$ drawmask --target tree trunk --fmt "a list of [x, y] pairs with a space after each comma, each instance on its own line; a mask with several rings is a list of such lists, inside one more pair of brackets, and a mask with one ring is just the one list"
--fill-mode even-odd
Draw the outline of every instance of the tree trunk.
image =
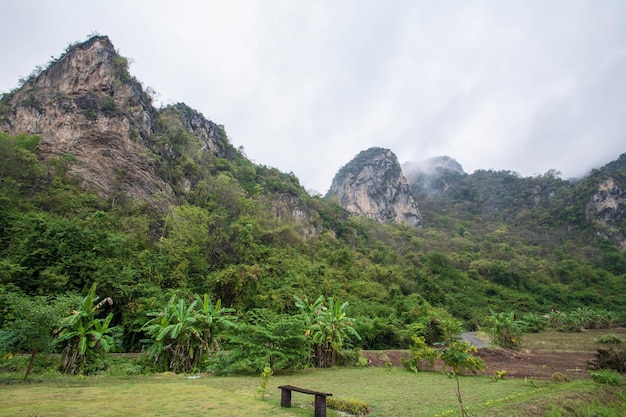
[[24, 379], [27, 379], [31, 371], [34, 364], [35, 358], [37, 354], [37, 350], [33, 350], [31, 353], [31, 355], [29, 363]]

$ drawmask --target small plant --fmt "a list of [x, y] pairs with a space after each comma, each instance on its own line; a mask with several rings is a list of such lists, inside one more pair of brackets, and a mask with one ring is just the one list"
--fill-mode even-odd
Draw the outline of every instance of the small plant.
[[358, 359], [357, 364], [358, 367], [363, 368], [368, 367], [369, 365], [369, 360], [366, 358], [362, 356], [361, 355]]
[[501, 370], [499, 371], [495, 371], [494, 374], [493, 381], [496, 382], [500, 380], [503, 380], [507, 373], [507, 371], [505, 370]]
[[424, 363], [429, 367], [432, 367], [437, 356], [437, 352], [426, 343], [424, 337], [413, 336], [413, 343], [411, 347], [411, 355], [410, 359], [406, 359], [402, 358], [402, 362], [405, 368], [413, 371], [416, 373], [421, 370]]
[[371, 410], [367, 402], [351, 399], [345, 399], [333, 398], [329, 397], [327, 400], [327, 406], [332, 409], [343, 412], [348, 413], [355, 416], [363, 416], [369, 413]]
[[596, 383], [608, 385], [613, 386], [620, 386], [622, 383], [622, 379], [621, 375], [617, 372], [613, 370], [607, 369], [602, 369], [595, 372], [591, 373], [591, 377]]
[[570, 380], [568, 376], [560, 372], [555, 372], [551, 377], [552, 382], [559, 383], [565, 383], [570, 381], [568, 380]]
[[267, 388], [270, 378], [273, 374], [273, 370], [269, 367], [265, 367], [261, 374], [261, 378], [259, 392], [261, 399], [261, 400], [265, 400], [267, 392]]
[[524, 382], [525, 384], [529, 384], [533, 386], [533, 387], [537, 387], [538, 386], [535, 380], [534, 381], [534, 377], [530, 376], [532, 377], [524, 377]]
[[386, 361], [385, 364], [385, 370], [387, 371], [391, 371], [392, 369], [392, 362], [390, 361]]
[[608, 344], [620, 344], [624, 342], [621, 338], [614, 334], [606, 334], [598, 337], [596, 340], [597, 343]]

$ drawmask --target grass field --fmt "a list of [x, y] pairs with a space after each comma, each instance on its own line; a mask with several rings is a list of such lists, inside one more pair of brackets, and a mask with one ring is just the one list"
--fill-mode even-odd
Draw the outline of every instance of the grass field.
[[[0, 388], [0, 416], [36, 416], [41, 417], [64, 416], [230, 416], [234, 417], [267, 416], [312, 416], [311, 396], [293, 393], [293, 409], [281, 409], [278, 385], [289, 384], [330, 392], [337, 398], [351, 398], [368, 402], [373, 409], [372, 416], [454, 416], [459, 414], [454, 391], [454, 380], [438, 372], [423, 372], [418, 375], [399, 368], [377, 368], [342, 368], [326, 370], [311, 369], [291, 375], [275, 376], [270, 380], [269, 396], [263, 401], [258, 394], [259, 377], [221, 377], [203, 376], [194, 379], [183, 375], [165, 374], [121, 378], [109, 377], [64, 377], [46, 381], [5, 383]], [[600, 398], [607, 388], [587, 380], [562, 384], [508, 379], [496, 382], [485, 376], [461, 378], [465, 403], [474, 416], [529, 416], [543, 404], [551, 404], [569, 398]], [[337, 412], [329, 411], [329, 417], [340, 416]]]
[[[112, 363], [109, 374], [104, 376], [72, 377], [62, 376], [52, 370], [58, 358], [40, 358], [41, 365], [27, 382], [23, 381], [23, 368], [27, 361], [26, 357], [11, 359], [18, 369], [14, 372], [5, 372], [12, 368], [4, 361], [0, 375], [0, 416], [23, 417], [134, 416], [217, 416], [240, 417], [265, 416], [312, 416], [311, 396], [293, 392], [293, 408], [281, 409], [279, 385], [289, 384], [332, 393], [334, 398], [366, 401], [372, 409], [371, 417], [459, 416], [460, 412], [454, 389], [454, 380], [437, 371], [414, 373], [398, 367], [388, 369], [384, 367], [318, 369], [309, 369], [288, 375], [276, 375], [270, 379], [267, 399], [260, 400], [260, 377], [217, 377], [203, 374], [198, 378], [172, 374], [157, 374], [146, 376], [110, 376], [123, 374], [123, 369], [133, 369], [135, 358], [120, 355]], [[521, 417], [537, 416], [556, 417], [586, 417], [591, 416], [616, 417], [626, 415], [626, 388], [599, 385], [589, 379], [564, 383], [518, 379], [506, 379], [495, 382], [488, 376], [461, 376], [461, 387], [465, 404], [473, 416], [494, 417], [498, 416]], [[578, 350], [593, 349], [596, 331], [579, 333], [548, 333], [527, 336], [526, 348], [556, 350], [560, 347]], [[609, 333], [626, 336], [622, 329], [612, 329]], [[339, 417], [340, 413], [329, 409], [328, 417]]]
[[552, 331], [537, 333], [525, 334], [523, 340], [523, 348], [533, 350], [568, 352], [595, 352], [598, 347], [603, 347], [596, 340], [600, 335], [613, 334], [626, 341], [626, 328], [613, 328], [611, 329], [600, 329], [584, 330], [581, 332], [568, 333]]

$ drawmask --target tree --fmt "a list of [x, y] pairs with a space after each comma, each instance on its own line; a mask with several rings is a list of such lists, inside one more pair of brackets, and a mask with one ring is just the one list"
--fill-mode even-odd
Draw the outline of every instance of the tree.
[[437, 356], [444, 364], [444, 368], [449, 368], [456, 382], [455, 393], [461, 409], [461, 413], [462, 417], [466, 417], [468, 415], [463, 403], [458, 375], [463, 372], [468, 372], [475, 373], [485, 368], [485, 366], [481, 358], [475, 356], [471, 353], [477, 352], [475, 348], [466, 342], [460, 340], [459, 335], [461, 331], [461, 323], [454, 319], [442, 319], [440, 327], [444, 338], [442, 342], [437, 343], [438, 347], [436, 350]]
[[54, 348], [56, 333], [64, 311], [68, 310], [69, 305], [74, 301], [72, 296], [66, 296], [54, 298], [46, 297], [29, 297], [18, 293], [1, 291], [0, 296], [0, 301], [4, 306], [4, 322], [0, 330], [0, 351], [9, 352], [26, 352], [31, 355], [24, 379], [28, 378], [33, 366], [36, 356], [40, 353], [50, 352]]
[[106, 304], [113, 305], [113, 300], [108, 296], [99, 302], [95, 293], [97, 284], [93, 283], [87, 295], [83, 299], [78, 309], [73, 311], [71, 315], [63, 320], [59, 337], [60, 342], [65, 342], [65, 347], [62, 353], [62, 362], [60, 368], [61, 372], [73, 374], [91, 372], [93, 366], [101, 355], [116, 350], [116, 345], [115, 335], [123, 330], [118, 326], [111, 327], [113, 313], [109, 313], [105, 318], [97, 318], [95, 313]]
[[274, 371], [302, 369], [306, 365], [308, 358], [308, 346], [305, 339], [305, 327], [300, 317], [283, 314], [277, 314], [268, 309], [253, 309], [246, 313], [246, 321], [238, 325], [229, 341], [230, 350], [224, 359], [226, 364], [216, 361], [218, 367], [217, 372], [232, 372], [255, 373], [261, 372], [267, 367]]

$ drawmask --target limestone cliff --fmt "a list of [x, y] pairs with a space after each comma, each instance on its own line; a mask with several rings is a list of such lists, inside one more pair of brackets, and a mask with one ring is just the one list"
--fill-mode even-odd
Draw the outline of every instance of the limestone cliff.
[[126, 59], [120, 56], [106, 36], [96, 36], [70, 49], [42, 72], [26, 81], [22, 87], [12, 93], [6, 103], [11, 112], [3, 111], [3, 116], [0, 120], [0, 130], [12, 134], [27, 133], [40, 135], [42, 139], [39, 148], [40, 156], [45, 159], [54, 158], [69, 159], [75, 162], [70, 165], [70, 173], [78, 178], [83, 187], [94, 190], [105, 197], [120, 191], [135, 199], [148, 200], [158, 193], [160, 199], [172, 200], [172, 188], [156, 174], [151, 160], [147, 142], [153, 131], [153, 122], [155, 111], [139, 82], [129, 76]]
[[417, 204], [412, 195], [395, 154], [388, 149], [376, 148], [371, 148], [360, 153], [336, 174], [326, 198], [336, 197], [341, 205], [351, 213], [368, 217], [382, 223], [407, 223], [413, 226], [420, 226], [423, 222]]
[[583, 191], [591, 189], [591, 193], [587, 192], [588, 197], [585, 208], [586, 219], [593, 227], [598, 235], [611, 241], [622, 251], [626, 250], [626, 154], [622, 154], [619, 159], [610, 163], [598, 170], [594, 170], [588, 179], [582, 182], [581, 187]]
[[[121, 193], [138, 200], [170, 203], [175, 201], [175, 189], [188, 191], [191, 185], [190, 178], [179, 178], [176, 184], [163, 168], [181, 156], [182, 141], [193, 142], [190, 146], [223, 158], [232, 149], [222, 127], [208, 120], [200, 113], [181, 103], [158, 110], [153, 107], [150, 96], [145, 93], [140, 83], [128, 73], [128, 61], [118, 54], [107, 36], [95, 36], [85, 42], [71, 47], [45, 70], [33, 75], [18, 89], [4, 96], [0, 108], [0, 130], [12, 134], [27, 133], [41, 136], [39, 155], [44, 159], [57, 158], [74, 161], [69, 167], [69, 173], [79, 180], [83, 187], [95, 191], [103, 197], [110, 198]], [[177, 144], [162, 140], [163, 136], [177, 137]]]

